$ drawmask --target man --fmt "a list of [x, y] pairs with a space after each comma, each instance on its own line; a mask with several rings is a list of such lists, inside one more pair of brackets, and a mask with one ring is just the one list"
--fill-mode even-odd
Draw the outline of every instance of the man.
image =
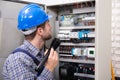
[[[51, 27], [49, 23], [49, 19], [50, 17], [38, 6], [40, 5], [34, 4], [30, 4], [26, 6], [19, 12], [18, 19], [18, 29], [22, 31], [25, 36], [25, 38], [24, 42], [20, 47], [16, 48], [16, 51], [14, 51], [9, 55], [4, 64], [3, 71], [3, 75], [5, 80], [55, 80], [55, 79], [52, 72], [53, 72], [54, 68], [57, 66], [58, 62], [58, 56], [57, 52], [53, 50], [53, 48], [51, 49], [49, 57], [40, 75], [37, 74], [40, 72], [36, 71], [36, 69], [38, 64], [36, 62], [35, 60], [37, 59], [38, 60], [37, 62], [39, 62], [43, 59], [44, 55], [45, 47], [44, 48], [45, 41], [50, 39], [52, 37], [51, 34]], [[46, 51], [45, 54], [47, 51], [46, 49]]]

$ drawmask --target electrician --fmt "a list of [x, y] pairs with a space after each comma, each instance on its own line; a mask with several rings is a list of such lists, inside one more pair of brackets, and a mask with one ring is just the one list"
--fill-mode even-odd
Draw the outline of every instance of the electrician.
[[36, 75], [40, 72], [38, 72], [35, 70], [37, 66], [44, 56], [44, 51], [47, 52], [47, 51], [44, 46], [46, 41], [52, 38], [51, 31], [51, 27], [49, 23], [50, 16], [48, 16], [40, 6], [36, 4], [30, 4], [24, 7], [24, 8], [20, 10], [18, 17], [18, 29], [22, 31], [25, 37], [25, 39], [22, 45], [18, 47], [9, 55], [4, 64], [3, 69], [3, 75], [5, 80], [55, 80], [53, 73], [53, 71], [57, 65], [58, 63], [58, 53], [52, 49], [51, 49], [49, 57], [40, 75]]

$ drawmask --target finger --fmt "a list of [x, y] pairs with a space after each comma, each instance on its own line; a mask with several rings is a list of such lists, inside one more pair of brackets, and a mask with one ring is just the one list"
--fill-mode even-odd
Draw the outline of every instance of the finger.
[[54, 53], [54, 60], [57, 66], [58, 62], [58, 54], [55, 50]]
[[44, 53], [45, 56], [48, 51], [48, 48]]
[[58, 53], [55, 51], [54, 53], [57, 60], [58, 60]]
[[56, 60], [58, 60], [58, 54], [55, 50], [54, 53], [53, 58]]
[[54, 53], [54, 49], [52, 48], [51, 48], [49, 57], [53, 57]]

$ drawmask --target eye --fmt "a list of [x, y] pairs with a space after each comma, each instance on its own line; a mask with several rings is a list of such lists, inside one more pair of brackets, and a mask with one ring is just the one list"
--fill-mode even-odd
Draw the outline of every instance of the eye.
[[49, 22], [45, 23], [48, 25], [46, 26], [50, 26]]

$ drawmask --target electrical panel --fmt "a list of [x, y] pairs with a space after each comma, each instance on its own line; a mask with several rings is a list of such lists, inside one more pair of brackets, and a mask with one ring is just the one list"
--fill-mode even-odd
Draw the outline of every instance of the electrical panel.
[[90, 1], [86, 2], [82, 2], [73, 4], [58, 6], [51, 7], [49, 8], [57, 12], [57, 17], [56, 19], [59, 27], [58, 28], [57, 36], [55, 36], [61, 40], [61, 43], [58, 51], [59, 55], [59, 80], [95, 80], [95, 1]]
[[[94, 77], [95, 73], [94, 61], [95, 59], [95, 44], [94, 46], [95, 40], [95, 11], [92, 11], [90, 12], [79, 13], [75, 14], [76, 13], [68, 14], [63, 14], [58, 17], [60, 17], [59, 26], [60, 27], [59, 30], [58, 35], [57, 37], [61, 39], [62, 43], [60, 46], [59, 50], [60, 64], [59, 71], [60, 76], [60, 80], [94, 80], [95, 76]], [[85, 9], [87, 7], [89, 10], [89, 7], [95, 7], [95, 6], [94, 2], [89, 3], [85, 2], [87, 3], [77, 4], [80, 5], [84, 4], [84, 7], [80, 7], [79, 9]], [[87, 6], [91, 4], [93, 6]], [[74, 11], [74, 6], [73, 9]], [[63, 29], [66, 28], [68, 29]], [[63, 73], [63, 77], [62, 75]], [[94, 45], [91, 45], [92, 44]], [[67, 76], [64, 76], [65, 75]]]
[[[57, 36], [61, 41], [62, 42], [59, 48], [59, 79], [62, 80], [94, 80], [95, 76], [95, 2], [93, 1], [89, 2], [79, 3], [75, 5], [70, 5], [71, 9], [68, 9], [68, 6], [61, 7], [59, 7], [64, 9], [65, 10], [59, 11], [58, 19], [59, 23], [59, 31]], [[79, 10], [84, 10], [81, 12], [77, 12], [76, 14], [76, 9]], [[88, 9], [90, 11], [87, 11]], [[87, 10], [85, 10], [86, 8]]]

